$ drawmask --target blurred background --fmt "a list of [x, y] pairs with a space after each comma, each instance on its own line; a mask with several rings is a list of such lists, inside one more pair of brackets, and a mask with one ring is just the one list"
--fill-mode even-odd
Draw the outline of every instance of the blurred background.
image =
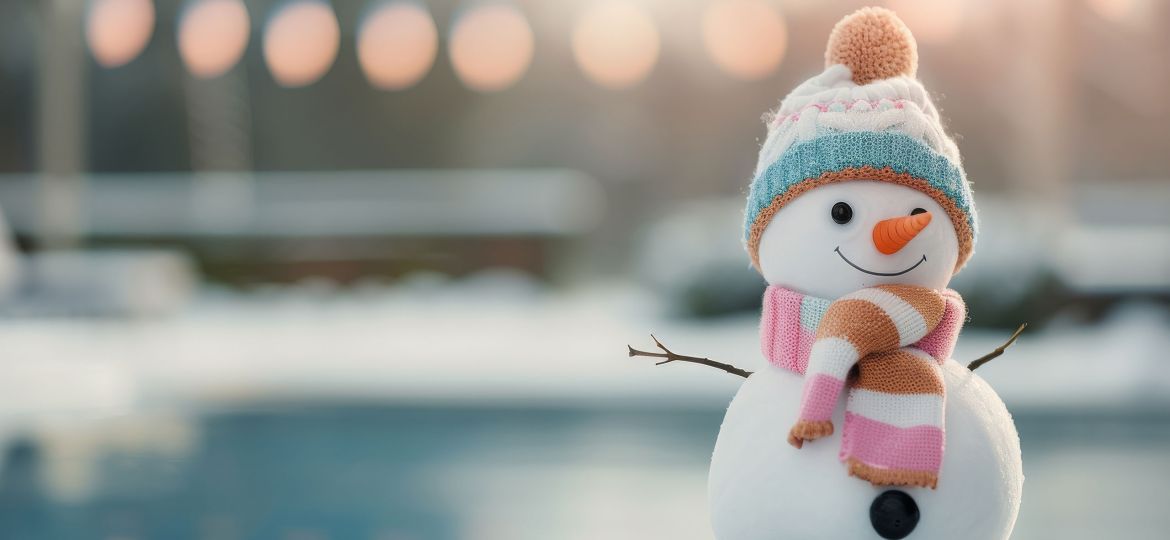
[[[6, 0], [0, 4], [0, 489], [0, 538], [331, 539], [710, 538], [704, 477], [723, 411], [742, 380], [708, 368], [627, 358], [625, 345], [649, 349], [651, 331], [677, 351], [759, 368], [756, 326], [762, 285], [741, 249], [742, 202], [765, 130], [760, 118], [791, 88], [821, 69], [824, 42], [834, 22], [863, 3], [848, 0]], [[1027, 482], [1015, 539], [1166, 538], [1170, 529], [1170, 370], [1170, 25], [1170, 3], [1154, 0], [889, 0], [920, 40], [921, 76], [957, 135], [984, 223], [974, 259], [955, 281], [972, 313], [955, 357], [964, 363], [993, 349], [1022, 321], [1031, 327], [1008, 353], [979, 371], [1002, 395], [1019, 424]]]

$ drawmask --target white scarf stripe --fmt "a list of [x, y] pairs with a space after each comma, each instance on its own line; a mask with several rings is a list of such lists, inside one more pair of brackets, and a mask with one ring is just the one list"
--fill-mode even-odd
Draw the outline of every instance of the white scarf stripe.
[[862, 412], [868, 418], [901, 428], [929, 425], [941, 428], [943, 424], [944, 396], [935, 394], [892, 394], [860, 388], [853, 388], [848, 396], [849, 410]]
[[843, 337], [825, 337], [817, 340], [812, 346], [809, 357], [819, 359], [815, 362], [810, 362], [805, 373], [807, 379], [817, 374], [825, 374], [844, 381], [851, 367], [859, 361], [859, 354], [855, 346], [847, 339]]

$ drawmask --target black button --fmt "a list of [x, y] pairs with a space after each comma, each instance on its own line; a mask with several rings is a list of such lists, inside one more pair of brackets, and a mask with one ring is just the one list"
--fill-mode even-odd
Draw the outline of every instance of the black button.
[[928, 211], [922, 208], [916, 208], [911, 211], [910, 215], [916, 215], [920, 214], [925, 213]]
[[879, 536], [886, 539], [901, 539], [906, 537], [915, 529], [920, 517], [919, 509], [913, 498], [909, 495], [901, 491], [890, 490], [878, 495], [873, 501], [870, 508], [870, 519], [872, 527]]
[[853, 211], [851, 206], [844, 202], [838, 202], [831, 208], [831, 216], [834, 221], [839, 224], [846, 224], [853, 218]]

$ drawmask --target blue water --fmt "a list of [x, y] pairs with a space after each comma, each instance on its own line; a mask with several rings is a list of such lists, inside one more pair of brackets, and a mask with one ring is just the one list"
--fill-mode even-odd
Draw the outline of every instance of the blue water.
[[[64, 497], [52, 489], [53, 468], [71, 464], [35, 437], [10, 442], [0, 482], [0, 539], [307, 539], [618, 538], [707, 538], [704, 498], [705, 469], [722, 415], [717, 411], [331, 406], [285, 406], [211, 413], [189, 421], [197, 435], [190, 448], [167, 452], [110, 448], [99, 450], [86, 491], [76, 498]], [[1162, 508], [1170, 493], [1170, 415], [1157, 413], [1095, 414], [1017, 414], [1025, 458], [1025, 501], [1015, 538], [1170, 538], [1170, 514]]]

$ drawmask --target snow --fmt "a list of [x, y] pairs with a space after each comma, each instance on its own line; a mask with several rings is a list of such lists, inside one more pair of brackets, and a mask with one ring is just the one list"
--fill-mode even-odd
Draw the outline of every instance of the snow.
[[[1026, 330], [1015, 344], [1003, 355], [978, 371], [1011, 407], [1082, 410], [1089, 409], [1130, 409], [1144, 407], [1164, 407], [1170, 404], [1170, 374], [1163, 368], [1165, 351], [1170, 350], [1170, 315], [1164, 308], [1151, 304], [1136, 302], [1120, 306], [1099, 324], [1091, 326], [1057, 321], [1042, 331]], [[955, 356], [961, 358], [975, 358], [993, 349], [1006, 339], [1006, 334], [966, 330], [962, 335]]]
[[[51, 448], [48, 482], [55, 497], [71, 500], [85, 497], [101, 450], [126, 438], [106, 431], [161, 432], [155, 441], [135, 435], [136, 444], [182, 455], [199, 435], [184, 423], [190, 412], [270, 401], [333, 401], [482, 406], [584, 407], [617, 411], [636, 409], [721, 411], [743, 384], [743, 379], [701, 366], [682, 364], [654, 366], [651, 358], [627, 358], [625, 344], [652, 350], [651, 331], [676, 352], [706, 356], [752, 370], [762, 370], [754, 314], [706, 320], [671, 320], [659, 298], [631, 285], [611, 283], [554, 291], [512, 273], [491, 273], [461, 280], [423, 274], [390, 286], [373, 282], [343, 288], [323, 281], [242, 291], [203, 289], [190, 309], [170, 318], [122, 319], [29, 319], [0, 321], [0, 343], [6, 344], [0, 371], [0, 440], [13, 432], [34, 433]], [[1170, 404], [1170, 378], [1161, 365], [1170, 340], [1170, 313], [1152, 304], [1130, 302], [1094, 326], [1059, 320], [1043, 329], [1029, 329], [1006, 354], [977, 371], [1017, 415], [1033, 409], [1079, 411], [1102, 409], [1165, 410]], [[1076, 482], [1108, 488], [1109, 509], [1126, 508], [1127, 523], [1143, 531], [1161, 530], [1164, 524], [1150, 505], [1156, 498], [1160, 446], [1092, 448], [1076, 438], [1047, 449], [1042, 438], [1025, 439], [1030, 489], [1015, 537], [1048, 538], [1056, 521], [1067, 538], [1099, 537], [1105, 523], [1089, 510], [1097, 499], [1078, 488], [1047, 496], [1054, 487]], [[696, 452], [693, 447], [663, 449], [654, 442], [654, 467], [601, 460], [591, 468], [550, 470], [547, 477], [577, 493], [569, 523], [586, 538], [612, 525], [612, 530], [661, 531], [678, 538], [707, 536], [701, 464], [690, 462], [663, 466], [664, 451]], [[556, 501], [537, 506], [547, 482], [518, 457], [484, 469], [448, 471], [441, 481], [468, 486], [468, 508], [477, 508], [474, 530], [498, 530], [496, 537], [515, 537], [508, 524], [521, 523], [528, 508], [561, 508]], [[955, 357], [964, 364], [1001, 344], [1009, 332], [966, 329]], [[683, 514], [677, 521], [644, 519], [638, 528], [622, 503], [647, 500], [642, 517]], [[589, 433], [581, 442], [596, 445], [623, 437]], [[566, 522], [550, 518], [536, 530], [563, 531]], [[490, 491], [514, 485], [519, 477], [531, 491]], [[501, 493], [514, 494], [515, 505], [507, 504]], [[705, 439], [697, 455], [710, 451]]]
[[[754, 371], [762, 367], [754, 316], [703, 320], [665, 319], [655, 298], [638, 289], [612, 284], [551, 292], [515, 276], [499, 275], [455, 282], [430, 277], [394, 287], [374, 286], [336, 292], [321, 284], [248, 293], [205, 290], [193, 308], [172, 318], [117, 320], [72, 319], [4, 321], [0, 326], [0, 342], [6, 343], [0, 388], [5, 418], [47, 413], [116, 414], [133, 407], [206, 406], [235, 402], [288, 399], [357, 399], [393, 402], [489, 402], [715, 408], [724, 406], [743, 380], [705, 367], [681, 364], [654, 366], [651, 358], [627, 358], [625, 346], [652, 350], [651, 331], [676, 352], [710, 357]], [[1046, 330], [1026, 331], [1014, 347], [979, 371], [1011, 407], [1121, 407], [1170, 403], [1170, 374], [1159, 368], [1163, 351], [1170, 350], [1170, 315], [1153, 305], [1129, 304], [1097, 326], [1055, 324]], [[1008, 332], [964, 330], [955, 356], [964, 364], [1004, 342]]]

